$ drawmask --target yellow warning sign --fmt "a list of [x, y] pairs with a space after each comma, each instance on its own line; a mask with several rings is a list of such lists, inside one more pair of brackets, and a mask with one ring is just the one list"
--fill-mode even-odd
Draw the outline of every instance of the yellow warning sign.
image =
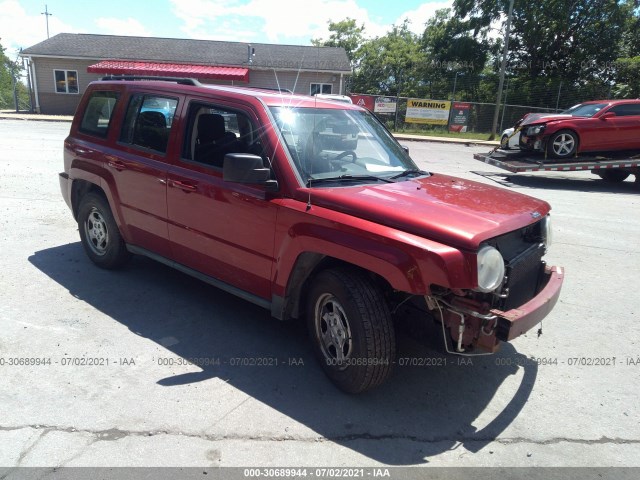
[[430, 124], [439, 125], [448, 125], [449, 113], [451, 105], [450, 101], [423, 99], [408, 99], [405, 122], [410, 123]]

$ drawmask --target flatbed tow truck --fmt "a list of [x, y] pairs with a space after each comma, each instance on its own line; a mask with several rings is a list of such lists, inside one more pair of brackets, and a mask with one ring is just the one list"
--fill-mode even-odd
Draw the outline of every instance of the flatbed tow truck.
[[508, 151], [497, 148], [487, 153], [474, 154], [474, 159], [514, 173], [546, 171], [559, 172], [581, 171], [588, 170], [608, 182], [621, 182], [631, 175], [635, 176], [636, 185], [640, 185], [640, 152], [625, 152], [584, 154], [578, 155], [570, 160], [566, 159], [561, 160], [546, 158], [544, 154], [536, 155], [535, 153], [518, 150]]

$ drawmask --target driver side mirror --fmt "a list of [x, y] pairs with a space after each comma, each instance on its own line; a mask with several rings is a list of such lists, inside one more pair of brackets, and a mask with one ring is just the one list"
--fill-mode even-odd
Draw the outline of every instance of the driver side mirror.
[[264, 186], [269, 190], [277, 190], [278, 186], [277, 180], [271, 180], [271, 169], [264, 167], [263, 159], [259, 156], [251, 154], [235, 153], [225, 154], [223, 165], [223, 181], [245, 184], [258, 185]]
[[601, 116], [599, 118], [604, 121], [605, 120], [616, 117], [617, 116], [615, 112], [612, 112], [610, 111], [605, 113]]

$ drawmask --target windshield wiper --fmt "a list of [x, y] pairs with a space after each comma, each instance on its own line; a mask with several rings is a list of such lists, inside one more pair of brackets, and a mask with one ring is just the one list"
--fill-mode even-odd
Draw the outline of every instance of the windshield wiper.
[[388, 183], [393, 183], [393, 181], [387, 178], [379, 177], [371, 175], [358, 175], [342, 174], [344, 175], [330, 177], [314, 178], [308, 177], [307, 184], [310, 188], [313, 183], [324, 183], [339, 182], [362, 181], [382, 181]]
[[410, 169], [402, 172], [396, 175], [389, 177], [391, 179], [395, 179], [408, 176], [413, 174], [420, 175], [425, 175], [429, 173], [418, 169]]

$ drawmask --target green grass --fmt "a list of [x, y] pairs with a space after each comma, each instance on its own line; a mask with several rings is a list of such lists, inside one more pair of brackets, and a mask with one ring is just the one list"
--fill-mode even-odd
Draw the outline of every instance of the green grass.
[[441, 137], [482, 140], [489, 140], [489, 133], [468, 132], [462, 133], [450, 132], [446, 130], [438, 129], [431, 130], [417, 129], [406, 128], [404, 129], [400, 129], [396, 131], [392, 130], [393, 133], [406, 134], [440, 137]]

